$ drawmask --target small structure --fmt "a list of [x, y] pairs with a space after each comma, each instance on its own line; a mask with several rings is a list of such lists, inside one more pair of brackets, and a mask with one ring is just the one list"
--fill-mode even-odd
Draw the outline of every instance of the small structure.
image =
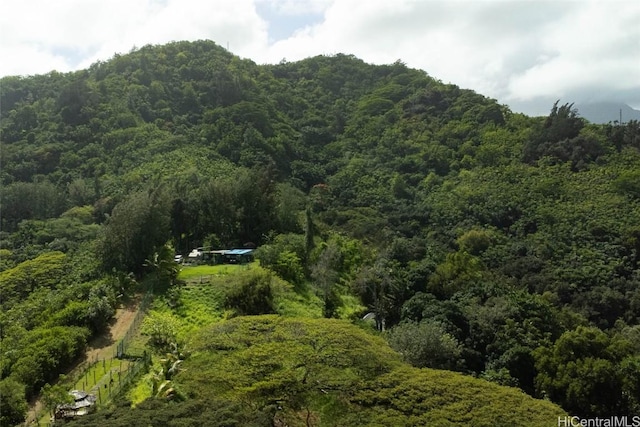
[[188, 254], [187, 259], [188, 262], [194, 264], [199, 263], [203, 258], [203, 248], [197, 248], [195, 249], [194, 249]]
[[216, 265], [221, 264], [225, 262], [225, 258], [224, 253], [225, 255], [226, 250], [212, 250], [205, 253], [205, 260], [210, 264]]
[[228, 250], [224, 252], [225, 263], [240, 264], [252, 262], [254, 258], [253, 259], [253, 255], [254, 249], [231, 249], [233, 250]]
[[96, 407], [95, 405], [97, 400], [96, 396], [79, 390], [73, 390], [68, 393], [74, 398], [74, 402], [69, 404], [61, 404], [56, 407], [54, 415], [55, 419], [72, 419], [78, 416], [86, 415], [95, 411]]
[[228, 264], [242, 264], [252, 262], [254, 259], [253, 255], [254, 249], [249, 248], [237, 249], [205, 250], [202, 248], [196, 248], [190, 252], [184, 261], [187, 264], [200, 264], [204, 263], [214, 265], [227, 263]]

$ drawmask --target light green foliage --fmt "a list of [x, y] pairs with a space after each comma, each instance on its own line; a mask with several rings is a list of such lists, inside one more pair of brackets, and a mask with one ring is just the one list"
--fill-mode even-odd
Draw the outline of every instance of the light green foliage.
[[186, 392], [203, 399], [218, 397], [244, 402], [252, 408], [275, 411], [275, 416], [292, 423], [308, 414], [322, 425], [414, 425], [460, 423], [483, 426], [495, 425], [505, 419], [524, 425], [538, 426], [549, 419], [555, 420], [563, 411], [548, 402], [537, 401], [521, 392], [450, 372], [412, 369], [401, 364], [398, 357], [381, 339], [343, 321], [331, 320], [292, 319], [274, 316], [238, 317], [202, 330], [194, 342], [194, 353], [184, 363], [183, 370], [176, 379]]
[[633, 198], [640, 198], [640, 172], [636, 171], [625, 171], [613, 182], [615, 189], [621, 193], [629, 196]]
[[368, 410], [353, 411], [346, 415], [343, 421], [345, 425], [396, 426], [437, 425], [447, 426], [462, 425], [484, 426], [511, 425], [536, 427], [557, 422], [558, 416], [566, 416], [560, 408], [546, 401], [536, 400], [516, 389], [500, 386], [481, 380], [446, 371], [422, 370], [404, 368], [395, 370], [380, 377], [369, 385], [358, 390], [352, 400]]
[[[271, 316], [236, 318], [203, 330], [194, 342], [193, 356], [185, 362], [183, 373], [177, 378], [185, 387], [203, 398], [210, 395], [222, 395], [250, 401], [254, 405], [268, 405], [272, 400], [297, 410], [311, 404], [310, 398], [323, 390], [332, 394], [352, 390], [361, 381], [387, 371], [397, 363], [397, 358], [381, 339], [372, 336], [342, 321], [317, 320]], [[198, 371], [209, 378], [210, 388], [201, 388], [195, 375]]]
[[0, 249], [0, 273], [15, 266], [15, 263], [12, 259], [12, 251], [11, 251], [7, 249]]
[[[198, 280], [192, 280], [188, 285], [176, 288], [177, 300], [172, 302], [166, 297], [168, 305], [172, 307], [174, 313], [182, 319], [183, 323], [180, 336], [188, 337], [194, 330], [218, 321], [226, 316], [233, 315], [233, 310], [225, 308], [225, 302], [227, 295], [236, 294], [242, 299], [241, 287], [259, 277], [266, 278], [270, 276], [269, 272], [263, 269], [254, 263], [249, 266], [229, 265], [184, 267], [180, 277], [188, 278], [192, 272], [203, 273], [195, 276]], [[296, 287], [271, 274], [270, 283], [273, 310], [281, 315], [290, 316], [320, 317], [322, 312], [321, 302], [314, 293], [309, 291], [306, 287]]]
[[208, 279], [214, 276], [222, 276], [234, 273], [241, 269], [245, 268], [245, 266], [234, 264], [225, 264], [221, 265], [207, 265], [185, 266], [180, 266], [180, 271], [177, 278], [180, 280], [190, 281], [195, 279], [204, 278]]
[[289, 251], [285, 251], [280, 253], [279, 254], [277, 260], [273, 268], [282, 278], [292, 283], [297, 284], [301, 283], [304, 279], [304, 270], [300, 258], [296, 253]]
[[492, 242], [492, 238], [490, 233], [483, 230], [469, 230], [460, 236], [457, 240], [457, 242], [461, 250], [465, 251], [472, 255], [476, 256], [488, 249]]
[[2, 301], [2, 306], [6, 309], [38, 288], [55, 288], [62, 285], [65, 279], [66, 255], [60, 252], [47, 252], [31, 260], [25, 261], [10, 269], [0, 272], [0, 301]]
[[279, 277], [296, 285], [301, 285], [305, 278], [304, 263], [307, 257], [304, 239], [304, 235], [288, 233], [278, 235], [271, 243], [261, 246], [256, 252], [256, 256], [259, 260], [261, 266], [268, 268], [275, 272]]
[[84, 351], [89, 332], [86, 328], [76, 327], [66, 327], [56, 326], [56, 327], [36, 329], [23, 336], [12, 358], [15, 357], [10, 366], [11, 377], [27, 386], [26, 392], [28, 397], [32, 397], [45, 383], [57, 377], [57, 372], [67, 367]]
[[178, 333], [180, 329], [180, 321], [170, 313], [155, 311], [151, 311], [144, 319], [141, 329], [141, 333], [149, 337], [149, 343], [158, 353], [164, 353], [170, 350], [172, 344], [178, 343]]

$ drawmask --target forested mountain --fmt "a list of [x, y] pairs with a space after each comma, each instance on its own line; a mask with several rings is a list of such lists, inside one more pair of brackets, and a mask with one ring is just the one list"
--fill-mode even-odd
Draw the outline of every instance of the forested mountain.
[[[75, 73], [1, 78], [0, 85], [2, 148], [1, 152], [0, 321], [2, 347], [0, 391], [3, 407], [15, 408], [16, 416], [4, 419], [3, 426], [20, 419], [21, 402], [35, 394], [79, 355], [88, 337], [103, 330], [120, 296], [137, 291], [161, 260], [197, 247], [228, 248], [256, 244], [260, 264], [300, 291], [318, 295], [324, 317], [358, 318], [373, 311], [381, 336], [413, 366], [456, 371], [520, 389], [534, 397], [549, 399], [570, 413], [584, 416], [637, 415], [640, 405], [640, 123], [590, 125], [569, 104], [556, 103], [545, 118], [529, 118], [472, 91], [445, 84], [399, 62], [376, 67], [349, 55], [319, 56], [292, 63], [262, 66], [235, 56], [210, 41], [147, 46]], [[364, 392], [349, 404], [383, 406], [388, 401]], [[342, 309], [354, 297], [363, 308], [359, 311]], [[383, 412], [361, 418], [384, 425]], [[209, 356], [200, 355], [193, 358], [194, 367]]]

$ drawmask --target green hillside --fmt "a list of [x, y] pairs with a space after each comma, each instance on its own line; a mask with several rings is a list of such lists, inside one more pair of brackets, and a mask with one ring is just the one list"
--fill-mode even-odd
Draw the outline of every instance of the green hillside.
[[[511, 406], [534, 426], [532, 413], [551, 414], [558, 408], [533, 398], [548, 400], [581, 417], [636, 415], [640, 405], [640, 123], [596, 125], [582, 119], [568, 99], [556, 102], [547, 117], [527, 117], [473, 91], [445, 84], [399, 62], [375, 67], [349, 55], [319, 56], [292, 63], [261, 65], [236, 57], [211, 41], [146, 46], [74, 73], [0, 78], [0, 345], [1, 425], [13, 425], [23, 419], [27, 401], [69, 369], [83, 353], [88, 339], [103, 333], [118, 304], [137, 293], [154, 294], [153, 320], [177, 330], [148, 344], [155, 363], [193, 337], [201, 339], [175, 379], [178, 389], [160, 398], [102, 409], [113, 421], [173, 413], [186, 422], [193, 411], [240, 425], [277, 423], [277, 417], [316, 424], [377, 425], [424, 423], [490, 425]], [[172, 256], [193, 250], [255, 247], [261, 273], [215, 274], [203, 280], [212, 290], [195, 298], [194, 284], [182, 282]], [[313, 375], [337, 389], [304, 389], [287, 396], [280, 391], [287, 380], [304, 386], [295, 362], [313, 351], [290, 342], [294, 322], [310, 335], [340, 330], [355, 353], [335, 354], [336, 372], [328, 365]], [[207, 348], [203, 336], [221, 328], [241, 328], [253, 322], [266, 322], [281, 333], [283, 341], [246, 341], [247, 348]], [[263, 352], [253, 373], [233, 368], [226, 379], [207, 367], [206, 388], [188, 375], [218, 362], [234, 367], [254, 352]], [[269, 359], [290, 346], [286, 360]], [[374, 323], [359, 325], [368, 312]], [[367, 360], [382, 364], [371, 372]], [[215, 402], [202, 408], [202, 398]], [[241, 317], [267, 314], [281, 317]]]
[[[565, 414], [560, 408], [548, 402], [536, 400], [520, 391], [452, 372], [408, 367], [400, 361], [399, 355], [391, 350], [381, 337], [374, 336], [345, 321], [330, 319], [289, 318], [276, 315], [236, 317], [199, 331], [189, 355], [173, 378], [170, 388], [186, 398], [174, 400], [170, 406], [152, 406], [154, 414], [150, 415], [150, 400], [134, 409], [113, 409], [80, 419], [71, 425], [123, 426], [135, 419], [147, 417], [151, 425], [168, 425], [180, 413], [181, 425], [195, 425], [199, 422], [209, 425], [300, 425], [378, 425], [383, 426], [456, 425], [493, 426], [505, 423], [522, 426], [549, 425]], [[195, 413], [187, 413], [195, 402], [216, 402], [215, 410], [200, 409]]]

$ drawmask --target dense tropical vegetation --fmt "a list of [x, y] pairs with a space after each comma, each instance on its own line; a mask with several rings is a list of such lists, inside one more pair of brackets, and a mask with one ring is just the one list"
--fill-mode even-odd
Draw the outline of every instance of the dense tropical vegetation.
[[[161, 418], [198, 426], [200, 413], [221, 425], [320, 424], [414, 425], [420, 423], [491, 425], [490, 408], [506, 417], [505, 408], [533, 407], [552, 418], [558, 409], [513, 390], [485, 383], [516, 387], [532, 397], [547, 399], [569, 412], [583, 417], [638, 414], [640, 403], [640, 123], [596, 125], [585, 122], [571, 104], [555, 103], [547, 117], [527, 117], [472, 91], [445, 84], [399, 62], [375, 67], [349, 55], [320, 56], [293, 63], [260, 65], [238, 58], [208, 40], [144, 47], [76, 72], [0, 79], [1, 112], [0, 363], [1, 425], [13, 425], [23, 420], [27, 402], [82, 355], [88, 339], [102, 333], [121, 300], [148, 289], [157, 296], [149, 320], [149, 344], [168, 364], [162, 379], [176, 383], [170, 394], [140, 402], [135, 410], [124, 404], [94, 415], [123, 426], [131, 416], [157, 426]], [[194, 247], [227, 248], [257, 245], [260, 267], [212, 284], [204, 305], [195, 305], [176, 276], [173, 252], [186, 254]], [[349, 325], [371, 312], [376, 327]], [[179, 360], [186, 369], [167, 376], [168, 369]], [[474, 391], [492, 386], [486, 401]], [[206, 387], [192, 374], [205, 371]], [[210, 370], [214, 364], [229, 366], [229, 370]]]

